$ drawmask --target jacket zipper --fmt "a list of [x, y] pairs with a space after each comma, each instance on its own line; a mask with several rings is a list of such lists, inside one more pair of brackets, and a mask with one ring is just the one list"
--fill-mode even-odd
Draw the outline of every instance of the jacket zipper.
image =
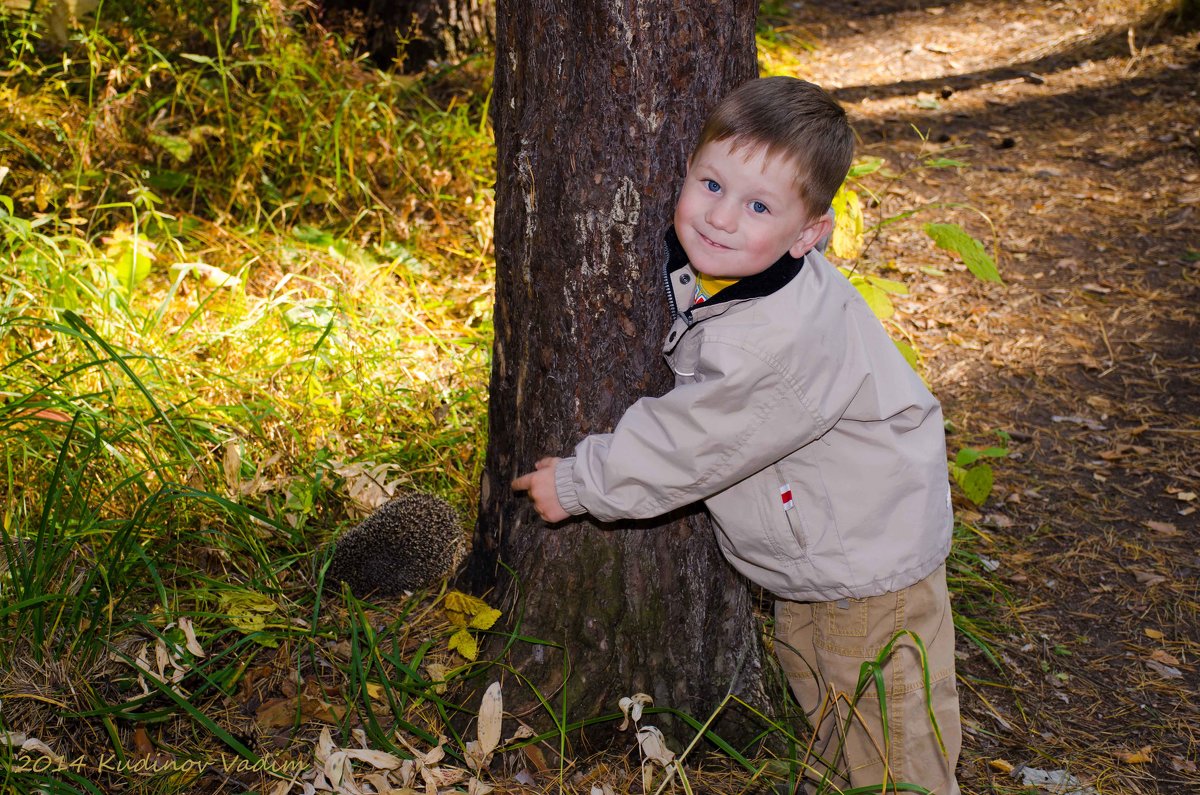
[[[802, 526], [799, 520], [797, 508], [795, 506], [795, 499], [793, 493], [792, 500], [793, 504], [791, 508], [782, 508], [792, 533], [793, 537], [802, 550], [807, 550], [807, 539]], [[777, 463], [772, 468], [776, 476], [777, 482], [781, 487], [786, 485], [790, 490], [791, 484], [785, 480]]]
[[669, 271], [670, 263], [670, 247], [666, 240], [662, 240], [664, 259], [662, 268], [663, 282], [666, 293], [669, 303], [670, 314], [672, 323], [678, 318], [679, 314], [678, 307], [675, 299]]

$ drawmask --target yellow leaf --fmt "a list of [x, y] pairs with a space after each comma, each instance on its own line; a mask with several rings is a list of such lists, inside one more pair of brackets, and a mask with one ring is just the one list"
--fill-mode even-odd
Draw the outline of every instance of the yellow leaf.
[[[451, 591], [445, 597], [444, 606], [448, 620], [454, 625], [460, 627], [472, 626], [475, 618], [486, 612], [495, 612], [497, 618], [500, 611], [495, 611], [481, 599], [458, 591]], [[495, 622], [495, 616], [484, 626], [479, 626], [475, 628], [488, 628]]]
[[829, 250], [836, 256], [843, 259], [854, 259], [860, 254], [863, 246], [863, 215], [861, 202], [856, 192], [843, 185], [838, 191], [833, 200], [832, 205], [835, 215], [834, 229]]
[[1161, 640], [1164, 638], [1164, 634], [1160, 630], [1149, 628], [1144, 629], [1144, 634], [1149, 638], [1157, 640]]
[[469, 628], [483, 630], [490, 629], [502, 614], [501, 610], [487, 607], [472, 618], [469, 624]]
[[448, 648], [453, 651], [457, 651], [460, 655], [469, 661], [475, 661], [478, 655], [478, 648], [476, 640], [473, 636], [467, 629], [463, 628], [454, 633], [451, 637], [448, 644]]
[[990, 767], [1002, 773], [1011, 774], [1014, 769], [1014, 765], [1007, 761], [1002, 759], [994, 759], [989, 762]]
[[1144, 764], [1149, 763], [1152, 759], [1151, 752], [1153, 747], [1149, 746], [1145, 746], [1135, 752], [1129, 753], [1118, 753], [1117, 757], [1122, 763], [1129, 764]]

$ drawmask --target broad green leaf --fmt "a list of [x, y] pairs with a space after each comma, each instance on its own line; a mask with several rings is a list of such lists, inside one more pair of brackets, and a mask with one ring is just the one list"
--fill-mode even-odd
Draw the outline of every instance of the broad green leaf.
[[452, 651], [456, 651], [462, 656], [469, 661], [473, 661], [477, 659], [478, 655], [478, 645], [476, 639], [465, 627], [455, 632], [448, 641], [448, 648]]
[[851, 284], [857, 289], [873, 312], [879, 319], [886, 320], [894, 314], [894, 307], [886, 292], [872, 284], [863, 277], [855, 275], [850, 278]]
[[982, 463], [968, 470], [960, 484], [964, 493], [975, 505], [982, 505], [987, 499], [993, 487], [993, 472], [990, 466]]
[[333, 245], [336, 239], [329, 233], [312, 226], [304, 225], [293, 227], [291, 233], [294, 238], [309, 245], [317, 247], [327, 247]]
[[[278, 610], [278, 605], [268, 597], [255, 591], [243, 590], [223, 591], [218, 593], [221, 611], [235, 628], [246, 634], [260, 632], [267, 627], [267, 618]], [[278, 643], [268, 636], [260, 636], [255, 639], [264, 646], [276, 647]]]
[[981, 455], [980, 451], [975, 448], [967, 447], [959, 450], [956, 456], [955, 463], [960, 467], [965, 467], [969, 466], [979, 459]]
[[830, 245], [830, 252], [841, 259], [854, 259], [862, 252], [864, 223], [861, 201], [856, 192], [843, 185], [835, 195], [832, 204], [835, 215], [834, 229]]
[[866, 158], [860, 162], [855, 164], [849, 169], [848, 178], [855, 178], [867, 175], [876, 172], [884, 165], [885, 161], [883, 158], [875, 157]]
[[333, 308], [318, 304], [306, 304], [302, 303], [293, 305], [284, 310], [283, 315], [285, 321], [290, 329], [311, 329], [322, 330], [328, 327], [336, 318]]
[[191, 159], [193, 152], [193, 145], [188, 139], [181, 136], [150, 134], [150, 140], [164, 149], [179, 163], [186, 163]]
[[1008, 448], [992, 446], [980, 451], [981, 456], [987, 457], [998, 458], [1009, 456], [1009, 452]]
[[139, 235], [118, 228], [108, 240], [105, 252], [107, 260], [106, 269], [130, 292], [149, 275], [154, 258], [154, 243]]
[[191, 180], [190, 175], [167, 169], [169, 170], [156, 171], [152, 172], [146, 179], [147, 184], [162, 191], [170, 192], [174, 192], [179, 190], [186, 186]]
[[930, 158], [925, 161], [926, 166], [932, 168], [960, 168], [969, 167], [969, 163], [951, 158]]
[[920, 354], [909, 343], [903, 340], [892, 340], [903, 357], [913, 370], [919, 373], [920, 365]]
[[864, 276], [868, 282], [889, 294], [906, 295], [910, 292], [907, 285], [902, 282], [871, 275]]
[[981, 243], [956, 224], [942, 224], [926, 223], [923, 228], [939, 248], [956, 253], [960, 256], [967, 267], [976, 277], [984, 281], [1002, 283], [995, 262], [987, 253]]

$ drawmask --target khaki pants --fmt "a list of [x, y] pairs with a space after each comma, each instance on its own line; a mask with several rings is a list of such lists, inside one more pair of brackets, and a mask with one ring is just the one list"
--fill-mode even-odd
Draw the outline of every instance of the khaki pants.
[[[776, 602], [776, 652], [795, 696], [817, 730], [815, 745], [807, 762], [813, 767], [808, 776], [818, 779], [829, 770], [829, 779], [840, 788], [874, 785], [883, 793], [883, 782], [917, 783], [937, 795], [959, 795], [954, 774], [962, 739], [954, 666], [954, 636], [944, 565], [926, 579], [899, 591], [874, 597], [825, 603]], [[910, 636], [900, 636], [882, 670], [888, 716], [887, 735], [883, 730], [876, 688], [872, 683], [852, 707], [862, 662], [872, 660], [903, 629], [920, 636], [926, 648], [933, 710], [946, 751], [943, 755], [929, 717], [920, 652]]]

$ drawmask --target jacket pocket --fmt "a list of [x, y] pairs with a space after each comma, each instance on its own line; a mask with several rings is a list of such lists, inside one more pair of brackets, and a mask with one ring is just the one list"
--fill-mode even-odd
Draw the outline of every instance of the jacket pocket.
[[777, 512], [782, 512], [785, 521], [792, 538], [799, 548], [802, 555], [807, 555], [809, 546], [806, 532], [795, 499], [791, 483], [786, 480], [777, 463], [772, 469], [776, 481], [775, 488], [778, 494], [768, 495], [768, 502], [774, 497], [774, 507]]

